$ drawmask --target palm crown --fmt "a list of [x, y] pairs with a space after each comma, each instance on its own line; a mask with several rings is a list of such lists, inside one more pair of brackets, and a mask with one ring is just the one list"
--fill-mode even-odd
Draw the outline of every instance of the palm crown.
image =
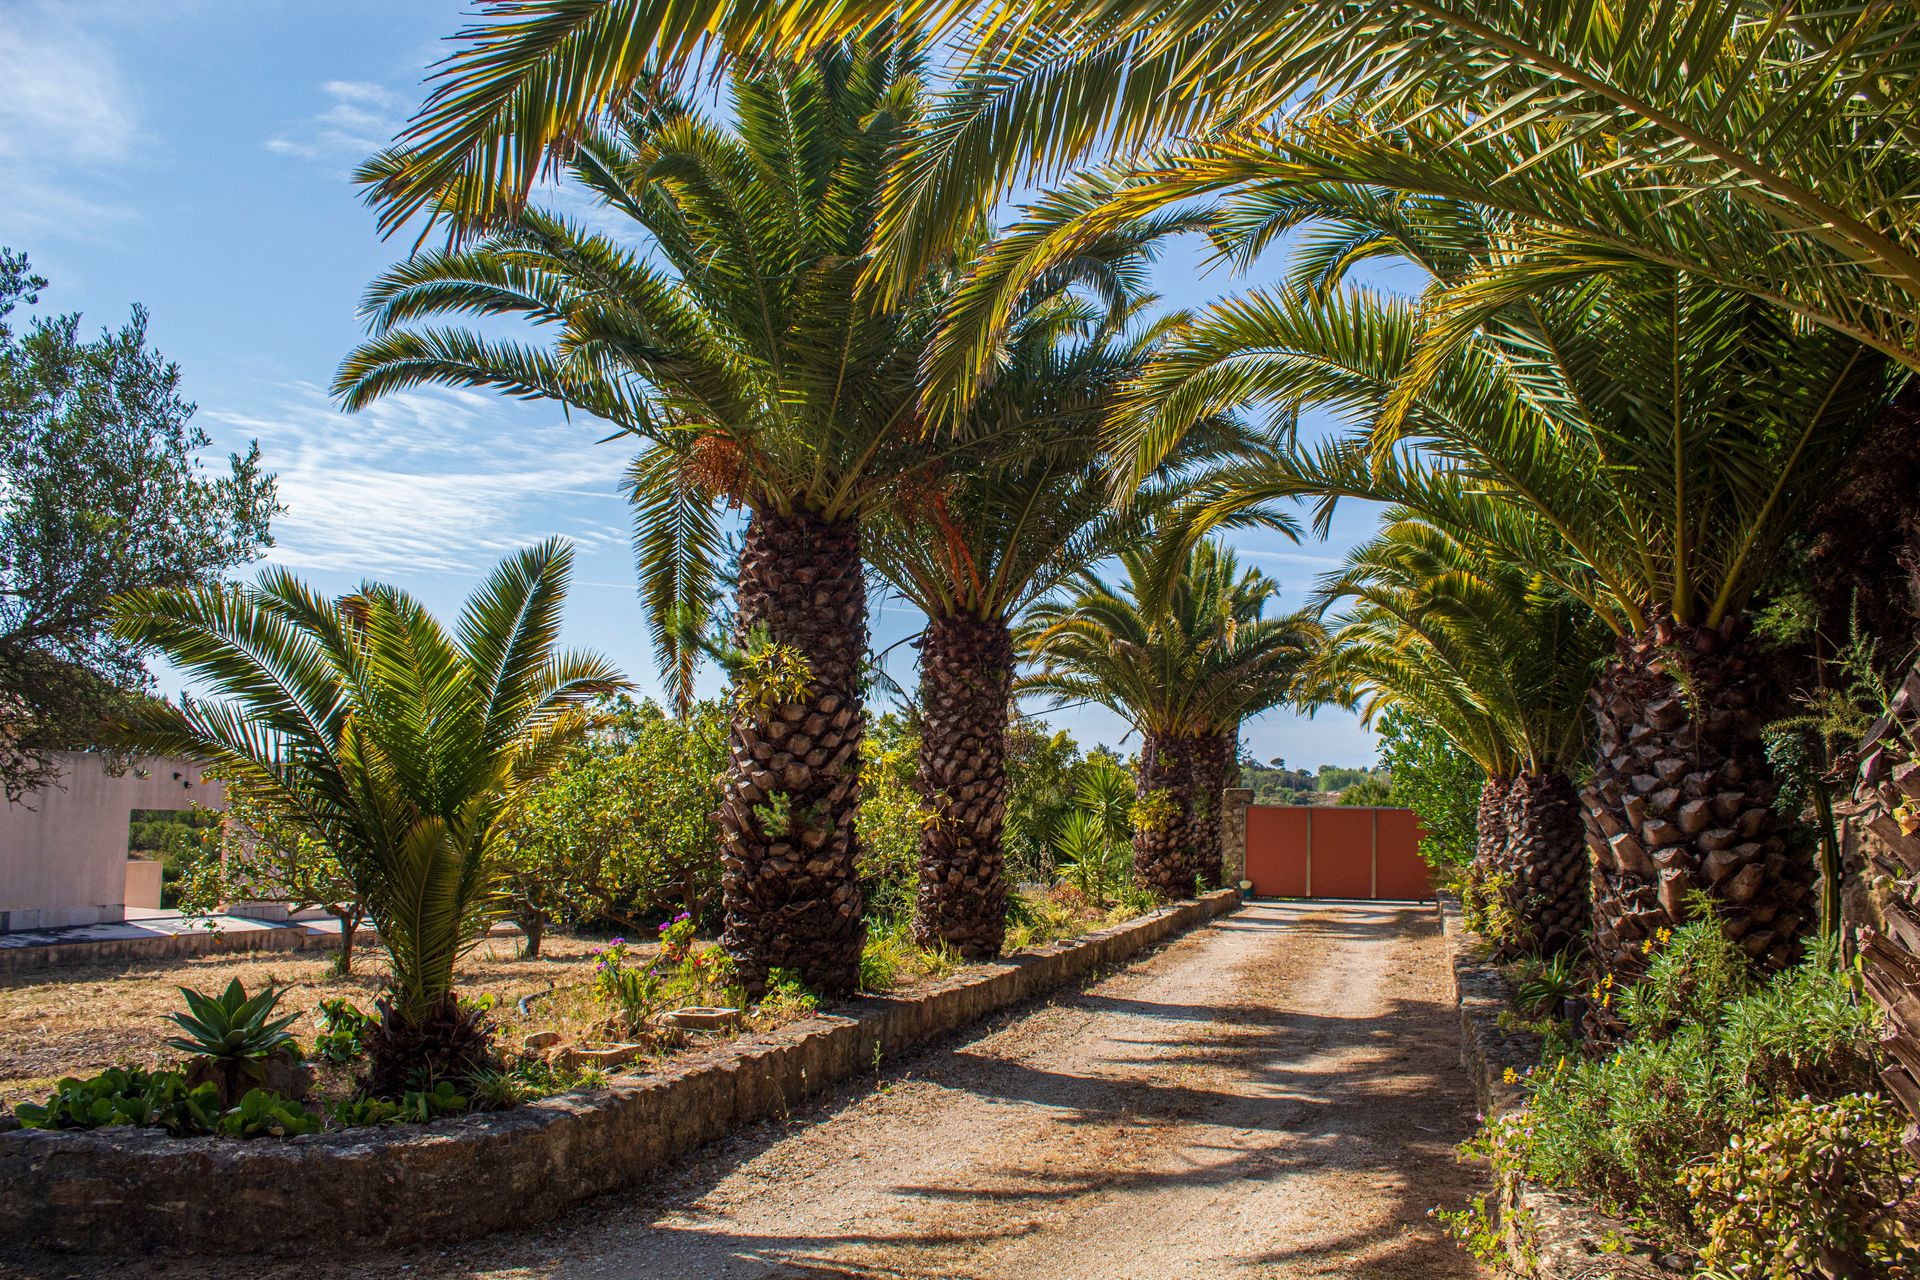
[[1027, 690], [1095, 701], [1121, 715], [1143, 733], [1165, 737], [1203, 736], [1232, 731], [1245, 718], [1288, 701], [1301, 691], [1301, 667], [1324, 637], [1320, 627], [1306, 612], [1264, 616], [1278, 587], [1256, 571], [1242, 572], [1233, 553], [1215, 542], [1199, 542], [1159, 606], [1159, 572], [1151, 549], [1131, 548], [1118, 556], [1127, 580], [1115, 588], [1090, 572], [1081, 574], [1064, 596], [1036, 604], [1021, 637], [1026, 654], [1042, 668], [1024, 681]]
[[[634, 88], [604, 125], [583, 131], [571, 146], [565, 172], [644, 240], [638, 249], [549, 212], [522, 210], [463, 247], [419, 254], [387, 272], [368, 289], [363, 309], [376, 335], [344, 360], [334, 387], [349, 409], [422, 381], [462, 384], [563, 401], [646, 441], [627, 478], [636, 516], [635, 542], [653, 637], [682, 686], [690, 681], [694, 654], [678, 637], [703, 623], [717, 596], [722, 503], [776, 515], [804, 512], [832, 522], [855, 517], [925, 449], [913, 402], [928, 299], [917, 294], [896, 304], [854, 285], [871, 252], [873, 223], [886, 160], [917, 125], [920, 49], [912, 40], [881, 37], [822, 49], [807, 60], [741, 70], [729, 80], [734, 127], [718, 125], [656, 80]], [[517, 316], [553, 334], [547, 345], [490, 339], [472, 331], [420, 324], [429, 316]], [[406, 157], [391, 151], [368, 163], [363, 176], [376, 185], [405, 169]]]

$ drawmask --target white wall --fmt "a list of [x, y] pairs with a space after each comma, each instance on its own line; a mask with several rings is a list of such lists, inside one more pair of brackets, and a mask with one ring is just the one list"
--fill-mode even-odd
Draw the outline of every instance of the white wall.
[[222, 787], [206, 781], [199, 766], [176, 758], [139, 758], [119, 777], [107, 773], [102, 756], [92, 753], [62, 752], [60, 782], [0, 808], [0, 931], [92, 924], [124, 919], [130, 820], [135, 809], [177, 810], [225, 807]]

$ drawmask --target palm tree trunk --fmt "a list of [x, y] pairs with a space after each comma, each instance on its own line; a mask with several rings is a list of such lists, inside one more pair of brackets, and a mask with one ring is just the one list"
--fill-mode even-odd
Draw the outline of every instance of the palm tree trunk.
[[950, 945], [970, 960], [998, 957], [1005, 936], [1007, 900], [1002, 835], [1010, 787], [1004, 759], [1014, 665], [1013, 639], [1005, 623], [966, 616], [931, 618], [922, 644], [920, 690], [922, 726], [918, 787], [933, 813], [921, 835], [919, 879], [914, 934], [921, 946]]
[[1776, 968], [1790, 962], [1807, 923], [1811, 864], [1789, 856], [1772, 805], [1775, 788], [1760, 741], [1762, 689], [1750, 643], [1736, 619], [1717, 629], [1679, 625], [1663, 616], [1639, 634], [1623, 638], [1591, 695], [1598, 733], [1596, 769], [1582, 796], [1592, 869], [1594, 953], [1601, 966], [1631, 974], [1640, 969], [1647, 937], [1687, 919], [1689, 894], [1703, 889], [1715, 899], [1727, 931], [1755, 959]]
[[1197, 882], [1204, 886], [1218, 886], [1221, 860], [1221, 795], [1226, 775], [1229, 736], [1169, 737], [1145, 735], [1136, 775], [1139, 811], [1146, 821], [1136, 823], [1134, 846], [1136, 880], [1162, 900], [1192, 896]]
[[1522, 773], [1512, 778], [1503, 800], [1505, 836], [1504, 860], [1514, 878], [1518, 910], [1533, 950], [1549, 953], [1584, 949], [1590, 923], [1589, 873], [1579, 797], [1564, 773]]
[[736, 617], [742, 644], [760, 626], [771, 643], [796, 650], [806, 663], [808, 682], [804, 696], [777, 703], [747, 695], [739, 700], [729, 729], [730, 766], [723, 782], [718, 822], [723, 856], [724, 945], [750, 995], [763, 992], [769, 969], [786, 968], [819, 994], [836, 995], [855, 989], [865, 931], [857, 873], [860, 748], [864, 722], [860, 677], [867, 643], [865, 590], [857, 529], [850, 523], [832, 523], [808, 513], [783, 516], [756, 513], [749, 522], [740, 559]]
[[1202, 889], [1221, 888], [1223, 859], [1222, 828], [1224, 791], [1237, 771], [1234, 755], [1238, 732], [1208, 736], [1197, 740], [1193, 765], [1194, 791], [1191, 831], [1192, 874], [1188, 883], [1190, 892], [1196, 880]]
[[1191, 812], [1193, 783], [1190, 739], [1163, 737], [1149, 733], [1144, 736], [1137, 766], [1134, 853], [1135, 878], [1142, 887], [1163, 900], [1182, 897], [1191, 891], [1191, 880], [1185, 853], [1187, 816]]
[[1483, 784], [1476, 813], [1476, 841], [1474, 864], [1476, 872], [1482, 875], [1505, 867], [1507, 830], [1505, 815], [1505, 797], [1511, 785], [1511, 778], [1489, 776]]

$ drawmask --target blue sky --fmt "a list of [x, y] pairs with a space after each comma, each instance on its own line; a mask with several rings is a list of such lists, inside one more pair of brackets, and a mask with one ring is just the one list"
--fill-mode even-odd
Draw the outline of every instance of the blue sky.
[[[422, 73], [463, 20], [462, 5], [431, 0], [98, 0], [0, 0], [0, 242], [25, 253], [52, 283], [44, 307], [85, 312], [88, 327], [117, 325], [135, 301], [150, 307], [152, 341], [183, 368], [185, 391], [220, 451], [258, 439], [287, 505], [270, 558], [335, 591], [370, 576], [408, 586], [437, 608], [450, 611], [499, 554], [555, 532], [575, 540], [578, 557], [567, 639], [608, 653], [647, 692], [659, 687], [634, 595], [625, 508], [615, 487], [626, 453], [585, 420], [567, 421], [558, 409], [457, 390], [396, 395], [356, 416], [338, 413], [324, 392], [339, 357], [362, 335], [353, 310], [363, 285], [408, 246], [380, 240], [348, 177], [353, 165], [390, 138], [420, 100]], [[1374, 742], [1351, 715], [1324, 711], [1312, 718], [1276, 711], [1248, 724], [1242, 738], [1256, 755], [1300, 765], [1368, 763]], [[1374, 520], [1368, 510], [1343, 509], [1330, 542], [1294, 545], [1270, 533], [1237, 537], [1242, 556], [1282, 582], [1291, 606]], [[1204, 269], [1197, 245], [1170, 254], [1158, 276], [1169, 305], [1197, 305], [1255, 282]], [[1084, 741], [1130, 748], [1118, 718], [1084, 707], [1049, 717]], [[875, 601], [874, 646], [882, 649], [918, 628], [916, 616], [898, 601]], [[905, 646], [896, 650], [891, 674], [910, 685]]]

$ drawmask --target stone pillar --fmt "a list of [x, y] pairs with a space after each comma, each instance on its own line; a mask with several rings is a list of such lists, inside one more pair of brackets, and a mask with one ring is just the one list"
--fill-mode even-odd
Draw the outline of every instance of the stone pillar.
[[1236, 888], [1245, 875], [1247, 840], [1247, 810], [1253, 799], [1253, 792], [1250, 788], [1228, 788], [1223, 791], [1222, 820], [1222, 883], [1229, 888]]

